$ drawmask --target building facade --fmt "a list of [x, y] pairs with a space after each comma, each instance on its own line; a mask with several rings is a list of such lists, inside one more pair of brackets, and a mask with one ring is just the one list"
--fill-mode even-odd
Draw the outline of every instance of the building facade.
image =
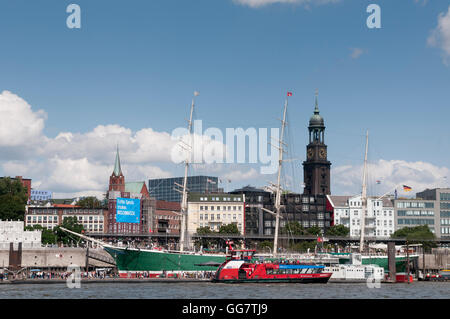
[[[152, 232], [153, 216], [156, 209], [156, 203], [154, 199], [150, 197], [147, 187], [145, 182], [125, 182], [125, 178], [121, 170], [119, 151], [117, 148], [115, 163], [113, 172], [109, 180], [109, 186], [107, 196], [108, 209], [105, 233], [112, 234], [147, 234]], [[118, 222], [116, 218], [117, 205], [117, 198], [125, 198], [140, 199], [140, 219], [139, 223], [134, 223]]]
[[180, 234], [181, 214], [181, 207], [180, 203], [156, 200], [156, 212], [153, 221], [153, 227], [152, 232], [160, 234]]
[[62, 224], [65, 218], [69, 217], [73, 217], [77, 218], [79, 224], [82, 224], [87, 233], [103, 233], [108, 227], [107, 220], [108, 212], [105, 208], [87, 208], [75, 207], [71, 205], [57, 205], [50, 207], [35, 207], [31, 206], [27, 207], [25, 215], [25, 226], [30, 226], [39, 225], [47, 229], [51, 230], [55, 227]]
[[[161, 200], [181, 203], [182, 199], [182, 194], [174, 189], [181, 189], [176, 185], [183, 185], [184, 177], [177, 177], [173, 178], [150, 179], [148, 182], [148, 187], [150, 195], [156, 199]], [[218, 178], [210, 176], [187, 176], [187, 184], [188, 192], [197, 193], [216, 193], [219, 191], [218, 184]]]
[[198, 228], [203, 227], [208, 227], [213, 231], [218, 231], [222, 225], [235, 224], [241, 234], [245, 234], [245, 196], [241, 194], [218, 193], [214, 194], [194, 193], [188, 193], [188, 205], [187, 230], [188, 234], [192, 234], [196, 233]]
[[[325, 196], [319, 195], [311, 195], [291, 193], [282, 194], [280, 202], [282, 207], [280, 214], [281, 218], [279, 227], [282, 228], [289, 222], [298, 222], [303, 228], [318, 227], [323, 231], [332, 225], [332, 213], [326, 209], [326, 200]], [[241, 189], [234, 190], [229, 194], [243, 194], [245, 197], [245, 230], [247, 235], [275, 235], [275, 216], [263, 210], [263, 208], [273, 211], [275, 210], [275, 195], [274, 193], [248, 186]]]
[[437, 188], [433, 189], [427, 189], [421, 192], [416, 193], [416, 199], [399, 199], [395, 200], [396, 218], [396, 228], [399, 229], [405, 227], [412, 227], [420, 225], [428, 225], [430, 229], [438, 238], [445, 237], [450, 237], [450, 188]]
[[10, 249], [10, 243], [13, 243], [13, 247], [16, 249], [19, 243], [22, 243], [22, 248], [41, 248], [41, 231], [24, 231], [24, 221], [0, 221], [0, 250]]
[[320, 195], [324, 196], [330, 193], [330, 168], [331, 164], [327, 159], [327, 146], [325, 143], [325, 130], [324, 119], [320, 116], [319, 111], [317, 97], [317, 92], [316, 94], [314, 114], [310, 118], [308, 129], [309, 133], [309, 143], [307, 146], [306, 159], [303, 163], [304, 171], [304, 195], [314, 195], [312, 196]]
[[[387, 198], [367, 197], [367, 209], [365, 212], [365, 228], [364, 233], [366, 237], [389, 238], [395, 231], [395, 215], [394, 206], [391, 199]], [[327, 195], [327, 199], [333, 210], [334, 225], [343, 225], [350, 229], [350, 237], [361, 237], [362, 202], [361, 195], [353, 196], [337, 196]]]

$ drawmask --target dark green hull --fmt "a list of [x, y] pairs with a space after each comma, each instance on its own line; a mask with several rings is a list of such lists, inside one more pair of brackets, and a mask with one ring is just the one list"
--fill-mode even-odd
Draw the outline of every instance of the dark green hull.
[[205, 271], [213, 271], [217, 270], [218, 266], [203, 266], [198, 264], [204, 264], [210, 262], [222, 264], [225, 260], [225, 255], [207, 254], [194, 254], [178, 252], [169, 252], [145, 250], [108, 247], [103, 247], [114, 259], [120, 274], [123, 278], [125, 273], [128, 277], [132, 277], [138, 273], [145, 272], [156, 275], [164, 272], [169, 273]]

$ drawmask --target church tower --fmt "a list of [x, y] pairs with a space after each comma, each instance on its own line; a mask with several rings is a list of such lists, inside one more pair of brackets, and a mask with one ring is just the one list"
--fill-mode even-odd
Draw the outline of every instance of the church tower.
[[110, 177], [109, 187], [109, 191], [119, 191], [124, 192], [125, 190], [125, 179], [123, 174], [122, 174], [120, 162], [119, 152], [118, 145], [116, 155], [114, 170], [111, 176]]
[[323, 118], [319, 115], [318, 100], [318, 94], [316, 90], [314, 114], [310, 118], [308, 130], [309, 130], [309, 143], [307, 146], [307, 159], [303, 162], [304, 170], [304, 194], [309, 195], [326, 195], [330, 194], [330, 168], [331, 164], [327, 159], [327, 146], [325, 145], [324, 136], [325, 127]]

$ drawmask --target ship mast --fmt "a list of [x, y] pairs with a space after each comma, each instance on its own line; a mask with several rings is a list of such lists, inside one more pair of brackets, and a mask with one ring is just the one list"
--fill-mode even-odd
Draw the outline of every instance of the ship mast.
[[283, 157], [283, 151], [284, 153], [283, 145], [285, 144], [283, 141], [285, 125], [286, 125], [286, 115], [288, 100], [289, 92], [286, 98], [284, 107], [282, 124], [278, 150], [279, 150], [279, 161], [277, 181], [277, 186], [275, 206], [276, 217], [275, 221], [275, 233], [274, 238], [273, 255], [275, 258], [277, 254], [278, 244], [279, 220], [280, 216], [281, 188], [280, 182]]
[[366, 181], [367, 175], [367, 164], [368, 142], [368, 136], [369, 132], [367, 130], [366, 135], [366, 140], [365, 155], [364, 162], [363, 175], [362, 196], [362, 205], [361, 226], [360, 247], [360, 253], [362, 253], [364, 248], [364, 240], [365, 222], [365, 218], [367, 207], [367, 179]]
[[[183, 184], [181, 211], [182, 219], [181, 223], [180, 236], [180, 251], [184, 251], [184, 247], [186, 243], [186, 239], [187, 217], [187, 179], [189, 164], [190, 157], [191, 155], [191, 151], [189, 151], [186, 156], [185, 163], [185, 168]], [[200, 94], [195, 90], [192, 100], [190, 112], [190, 117], [188, 123], [188, 129], [189, 139], [191, 139], [190, 150], [192, 150], [192, 138], [191, 134], [192, 128], [192, 120], [195, 102], [195, 97]]]

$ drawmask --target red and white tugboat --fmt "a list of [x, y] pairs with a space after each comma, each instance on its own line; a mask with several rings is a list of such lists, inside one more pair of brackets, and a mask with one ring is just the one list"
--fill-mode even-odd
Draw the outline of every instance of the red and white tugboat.
[[245, 283], [249, 282], [262, 283], [327, 283], [333, 273], [323, 273], [324, 265], [296, 264], [292, 264], [265, 262], [251, 261], [256, 250], [233, 250], [230, 244], [230, 253], [227, 257], [227, 259], [218, 269], [212, 281], [226, 283]]

